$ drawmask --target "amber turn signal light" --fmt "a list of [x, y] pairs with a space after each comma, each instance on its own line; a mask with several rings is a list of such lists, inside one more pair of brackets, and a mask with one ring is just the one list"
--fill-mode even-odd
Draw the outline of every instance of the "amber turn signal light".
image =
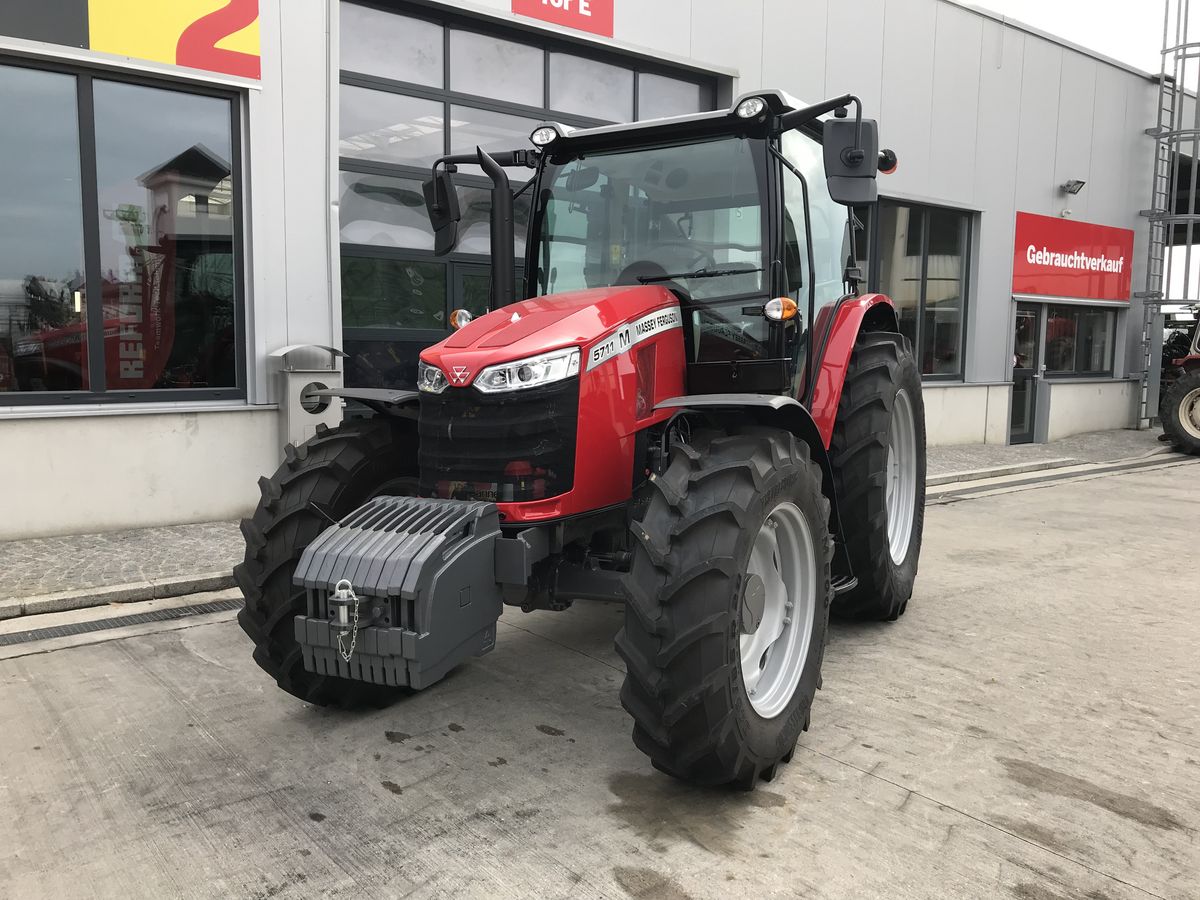
[[773, 321], [784, 321], [794, 319], [799, 311], [795, 301], [787, 297], [783, 297], [770, 300], [764, 306], [763, 313], [766, 318]]
[[457, 309], [452, 311], [449, 317], [449, 322], [453, 330], [459, 330], [473, 320], [473, 314], [469, 311], [465, 309]]

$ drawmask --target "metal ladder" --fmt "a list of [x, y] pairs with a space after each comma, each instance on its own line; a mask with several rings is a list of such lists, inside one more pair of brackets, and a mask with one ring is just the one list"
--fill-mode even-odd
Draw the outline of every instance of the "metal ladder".
[[[1193, 304], [1200, 288], [1191, 277], [1192, 248], [1200, 231], [1200, 214], [1197, 210], [1197, 177], [1200, 170], [1200, 102], [1195, 103], [1191, 122], [1186, 123], [1183, 99], [1189, 80], [1200, 68], [1189, 74], [1189, 61], [1200, 59], [1200, 40], [1189, 40], [1190, 11], [1189, 0], [1165, 0], [1162, 63], [1159, 85], [1158, 117], [1156, 125], [1144, 131], [1155, 140], [1150, 207], [1140, 213], [1149, 220], [1145, 288], [1133, 295], [1142, 302], [1143, 317], [1140, 344], [1143, 367], [1139, 395], [1138, 428], [1148, 428], [1154, 423], [1158, 413], [1163, 331], [1163, 304]], [[1188, 155], [1198, 163], [1193, 165], [1185, 210], [1179, 210], [1175, 190], [1179, 180], [1181, 155], [1186, 149]], [[1172, 268], [1182, 263], [1182, 279], [1172, 279]], [[1170, 253], [1171, 246], [1180, 246], [1181, 254]], [[1177, 241], [1182, 228], [1185, 241]]]

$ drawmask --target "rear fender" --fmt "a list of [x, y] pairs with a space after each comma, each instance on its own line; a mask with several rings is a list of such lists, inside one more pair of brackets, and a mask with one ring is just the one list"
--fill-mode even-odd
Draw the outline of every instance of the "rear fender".
[[842, 391], [851, 356], [859, 334], [865, 331], [898, 331], [897, 315], [891, 299], [881, 294], [866, 294], [861, 296], [844, 298], [834, 309], [831, 322], [825, 331], [808, 409], [820, 435], [822, 446], [829, 447], [831, 441]]
[[853, 573], [846, 549], [831, 461], [817, 425], [808, 411], [795, 399], [778, 395], [748, 394], [733, 393], [686, 396], [668, 399], [656, 405], [655, 411], [672, 410], [681, 413], [692, 411], [719, 421], [723, 412], [730, 417], [748, 415], [761, 425], [789, 431], [808, 446], [813, 457], [822, 470], [822, 491], [830, 504], [830, 529], [835, 541], [835, 554], [833, 565], [835, 579], [852, 579]]

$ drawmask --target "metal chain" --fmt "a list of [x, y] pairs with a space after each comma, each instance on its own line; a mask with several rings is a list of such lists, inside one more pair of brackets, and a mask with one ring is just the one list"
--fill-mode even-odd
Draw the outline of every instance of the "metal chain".
[[340, 655], [345, 662], [349, 663], [354, 653], [359, 625], [359, 610], [360, 600], [354, 592], [352, 587], [342, 588], [341, 585], [347, 582], [338, 582], [337, 591], [340, 598], [350, 597], [354, 599], [353, 618], [351, 633], [351, 642], [348, 652], [343, 645], [344, 631], [337, 636], [337, 645]]

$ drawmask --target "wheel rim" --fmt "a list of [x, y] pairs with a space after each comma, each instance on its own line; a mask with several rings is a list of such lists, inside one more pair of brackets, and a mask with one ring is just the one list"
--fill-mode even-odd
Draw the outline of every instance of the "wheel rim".
[[799, 683], [809, 653], [818, 602], [818, 573], [817, 553], [811, 528], [801, 510], [790, 501], [775, 506], [755, 538], [747, 567], [748, 575], [761, 579], [765, 592], [762, 617], [755, 632], [740, 636], [741, 670], [749, 700], [756, 713], [763, 718], [774, 718], [787, 708]]
[[907, 391], [901, 390], [896, 395], [889, 439], [887, 461], [886, 504], [888, 527], [889, 552], [894, 563], [899, 566], [907, 556], [913, 529], [916, 501], [916, 443], [915, 424], [912, 403]]
[[1179, 408], [1179, 419], [1181, 427], [1193, 438], [1200, 440], [1200, 388], [1196, 388], [1184, 396]]

